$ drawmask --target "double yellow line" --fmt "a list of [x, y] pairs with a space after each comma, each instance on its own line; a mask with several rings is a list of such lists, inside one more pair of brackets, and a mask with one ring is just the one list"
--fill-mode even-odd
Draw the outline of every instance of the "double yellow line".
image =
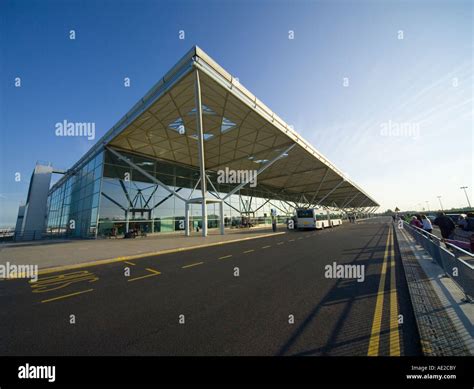
[[396, 279], [395, 256], [393, 232], [391, 227], [389, 226], [381, 273], [372, 326], [368, 352], [368, 356], [378, 356], [380, 347], [380, 337], [382, 325], [382, 321], [385, 293], [385, 287], [387, 270], [390, 265], [390, 289], [388, 298], [390, 315], [389, 320], [389, 348], [390, 356], [400, 356], [400, 341], [398, 323], [398, 301], [396, 285]]

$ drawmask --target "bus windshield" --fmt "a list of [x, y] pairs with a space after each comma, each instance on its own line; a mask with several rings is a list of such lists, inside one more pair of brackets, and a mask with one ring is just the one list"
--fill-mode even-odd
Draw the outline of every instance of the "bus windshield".
[[314, 216], [313, 210], [311, 209], [306, 209], [304, 210], [298, 210], [297, 213], [297, 217], [300, 218], [313, 218]]

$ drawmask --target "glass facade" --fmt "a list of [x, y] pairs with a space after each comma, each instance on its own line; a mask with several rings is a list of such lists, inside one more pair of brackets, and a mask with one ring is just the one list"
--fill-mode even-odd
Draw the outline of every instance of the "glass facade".
[[94, 238], [96, 235], [97, 223], [103, 167], [103, 152], [101, 152], [87, 161], [77, 170], [73, 173], [69, 174], [55, 186], [49, 195], [48, 202], [48, 209], [47, 234], [53, 235], [64, 236], [74, 238]]
[[[129, 165], [106, 150], [98, 154], [83, 164], [75, 173], [65, 177], [61, 182], [54, 186], [49, 196], [48, 233], [69, 237], [86, 238], [117, 236], [123, 236], [126, 231], [134, 230], [143, 232], [148, 234], [184, 230], [185, 203]], [[282, 220], [291, 215], [286, 213], [287, 206], [276, 200], [270, 203], [257, 193], [252, 196], [236, 194], [227, 199], [224, 205], [224, 222], [226, 227], [239, 227], [245, 224], [271, 224], [271, 208], [277, 208], [277, 213]], [[200, 174], [198, 169], [186, 167], [168, 162], [127, 153], [120, 151], [142, 169], [158, 179], [185, 198], [201, 196], [198, 182]], [[207, 204], [208, 225], [210, 229], [219, 227], [219, 204]], [[191, 204], [190, 209], [190, 222], [193, 229], [202, 228], [201, 211], [201, 204]], [[236, 185], [227, 186], [217, 183], [217, 177], [210, 172], [210, 178], [215, 188], [207, 187], [210, 192], [216, 190], [222, 196]], [[213, 197], [211, 192], [208, 197]]]

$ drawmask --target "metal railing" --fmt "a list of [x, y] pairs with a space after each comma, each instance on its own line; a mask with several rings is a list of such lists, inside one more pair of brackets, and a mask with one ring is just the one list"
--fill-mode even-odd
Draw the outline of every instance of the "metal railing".
[[[422, 229], [412, 226], [403, 221], [403, 229], [409, 232], [417, 244], [424, 248], [438, 265], [442, 268], [446, 276], [449, 276], [461, 289], [465, 295], [464, 302], [474, 303], [474, 254], [466, 251], [433, 235]], [[400, 224], [394, 226], [400, 228]]]

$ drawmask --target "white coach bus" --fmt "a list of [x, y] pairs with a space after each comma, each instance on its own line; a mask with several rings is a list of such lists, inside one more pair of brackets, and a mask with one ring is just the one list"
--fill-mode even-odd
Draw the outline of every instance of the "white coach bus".
[[309, 208], [311, 209], [298, 209], [296, 212], [296, 227], [299, 229], [322, 229], [330, 227], [334, 227], [342, 224], [342, 220], [338, 216], [330, 215], [328, 220], [328, 215], [317, 215], [315, 209]]

